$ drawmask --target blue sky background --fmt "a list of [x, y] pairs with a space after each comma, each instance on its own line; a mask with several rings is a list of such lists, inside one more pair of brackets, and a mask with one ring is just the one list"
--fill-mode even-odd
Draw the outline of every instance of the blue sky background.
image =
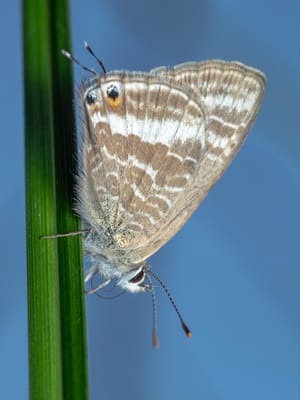
[[[176, 237], [149, 260], [153, 269], [167, 284], [193, 333], [192, 340], [186, 339], [165, 295], [157, 289], [159, 334], [161, 345], [159, 350], [151, 349], [151, 301], [148, 295], [126, 295], [113, 301], [104, 301], [92, 295], [87, 298], [91, 399], [144, 399], [267, 400], [295, 400], [300, 398], [300, 289], [299, 137], [300, 133], [300, 29], [299, 25], [300, 7], [296, 0], [276, 1], [232, 1], [155, 0], [149, 1], [127, 0], [72, 0], [70, 6], [72, 15], [73, 51], [84, 64], [92, 65], [93, 61], [83, 48], [82, 41], [87, 40], [109, 69], [148, 70], [156, 66], [214, 58], [240, 61], [264, 70], [268, 80], [265, 98], [258, 118], [246, 143], [224, 176], [197, 211]], [[3, 398], [23, 399], [28, 397], [27, 339], [23, 143], [21, 28], [20, 5], [16, 0], [9, 2], [1, 13], [0, 34], [2, 60], [0, 64], [1, 82], [1, 123], [0, 170], [2, 186], [0, 200], [2, 278], [0, 282], [1, 329], [0, 352], [0, 379]], [[75, 67], [76, 82], [80, 82], [83, 72]]]

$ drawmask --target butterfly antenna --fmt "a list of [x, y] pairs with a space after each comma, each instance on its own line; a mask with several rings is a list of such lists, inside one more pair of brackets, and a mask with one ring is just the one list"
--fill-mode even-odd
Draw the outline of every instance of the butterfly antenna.
[[106, 73], [106, 69], [104, 65], [104, 64], [101, 59], [99, 59], [92, 49], [86, 41], [84, 41], [84, 45], [86, 49], [96, 60], [102, 69], [104, 73], [105, 75]]
[[72, 54], [67, 51], [63, 49], [62, 48], [61, 52], [66, 58], [70, 59], [70, 60], [78, 65], [85, 70], [97, 76], [98, 75], [96, 71], [93, 69], [85, 66], [76, 59]]
[[[165, 285], [162, 281], [153, 271], [149, 269], [147, 272], [149, 274], [158, 282], [167, 295], [171, 304], [173, 307], [180, 321], [182, 327], [187, 337], [191, 338], [192, 337], [192, 333], [185, 323], [169, 291]], [[153, 289], [152, 288], [151, 293], [153, 293]], [[154, 299], [154, 304], [155, 302], [155, 297]]]
[[155, 289], [151, 279], [148, 275], [146, 275], [146, 279], [149, 281], [149, 285], [148, 287], [151, 294], [152, 302], [152, 344], [154, 348], [158, 348], [159, 346], [159, 341], [157, 333], [157, 309], [156, 302]]

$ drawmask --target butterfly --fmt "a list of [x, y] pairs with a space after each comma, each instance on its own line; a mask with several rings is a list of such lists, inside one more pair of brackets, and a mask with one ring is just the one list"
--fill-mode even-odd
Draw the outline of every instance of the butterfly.
[[[200, 204], [213, 186], [222, 175], [245, 140], [258, 112], [264, 94], [265, 76], [258, 70], [240, 63], [215, 60], [200, 62], [187, 62], [170, 68], [164, 67], [155, 68], [148, 73], [121, 71], [106, 72], [105, 67], [86, 42], [86, 49], [98, 60], [103, 72], [99, 74], [90, 68], [82, 67], [93, 74], [92, 78], [84, 80], [79, 90], [79, 99], [83, 124], [79, 174], [76, 191], [77, 197], [75, 209], [82, 219], [84, 228], [84, 251], [92, 263], [85, 276], [85, 282], [91, 281], [96, 275], [101, 275], [101, 283], [86, 293], [93, 293], [105, 287], [113, 280], [121, 289], [131, 292], [149, 291], [154, 295], [151, 277], [157, 279], [165, 289], [179, 317], [187, 336], [192, 336], [163, 282], [152, 272], [146, 260], [174, 236]], [[81, 65], [70, 53], [63, 51], [64, 55]], [[158, 340], [154, 332], [154, 344]]]

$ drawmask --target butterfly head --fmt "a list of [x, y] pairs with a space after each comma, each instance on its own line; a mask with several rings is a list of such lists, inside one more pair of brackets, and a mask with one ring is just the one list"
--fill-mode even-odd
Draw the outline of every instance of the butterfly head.
[[127, 291], [133, 293], [143, 292], [147, 290], [148, 285], [144, 283], [145, 279], [147, 275], [147, 269], [146, 265], [143, 264], [143, 265], [129, 272], [123, 274], [119, 280], [118, 282], [118, 286]]

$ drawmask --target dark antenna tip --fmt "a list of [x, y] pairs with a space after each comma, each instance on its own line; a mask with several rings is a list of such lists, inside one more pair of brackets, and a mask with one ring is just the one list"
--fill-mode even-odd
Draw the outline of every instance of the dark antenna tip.
[[192, 333], [185, 323], [183, 322], [185, 321], [181, 320], [181, 324], [183, 329], [185, 332], [187, 337], [190, 338], [192, 337]]
[[152, 344], [154, 348], [159, 348], [159, 340], [157, 335], [156, 330], [153, 330], [152, 335]]
[[[153, 271], [149, 270], [146, 272], [153, 277], [160, 285], [167, 295], [171, 304], [173, 307], [180, 321], [182, 327], [187, 337], [191, 338], [192, 337], [192, 333], [185, 323], [180, 312], [179, 311], [169, 291], [163, 282]], [[154, 293], [153, 289], [152, 288], [152, 293]]]

